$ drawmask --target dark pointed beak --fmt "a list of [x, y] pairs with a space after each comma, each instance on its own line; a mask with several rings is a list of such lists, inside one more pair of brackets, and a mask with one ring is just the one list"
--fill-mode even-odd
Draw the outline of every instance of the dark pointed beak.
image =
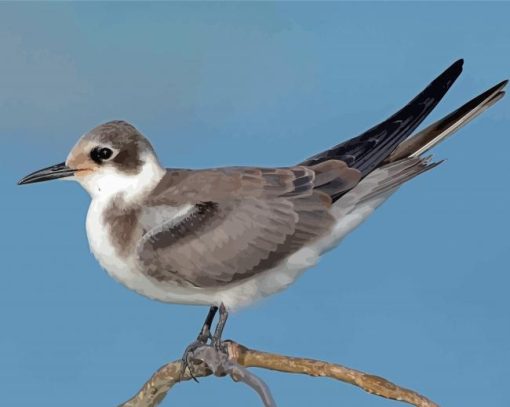
[[57, 179], [72, 176], [76, 170], [70, 168], [66, 166], [64, 162], [37, 171], [30, 174], [18, 181], [18, 185], [33, 183]]

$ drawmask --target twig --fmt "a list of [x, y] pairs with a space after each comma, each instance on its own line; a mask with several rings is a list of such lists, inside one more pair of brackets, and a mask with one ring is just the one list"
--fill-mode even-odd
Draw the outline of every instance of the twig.
[[[367, 392], [382, 397], [408, 403], [417, 407], [439, 407], [435, 403], [423, 396], [411, 390], [398, 386], [383, 378], [345, 367], [340, 365], [322, 361], [304, 358], [286, 356], [252, 350], [234, 342], [228, 342], [228, 360], [234, 364], [245, 368], [254, 367], [289, 373], [304, 374], [315, 377], [327, 377], [355, 385]], [[147, 381], [136, 395], [128, 401], [118, 407], [156, 407], [176, 383], [180, 381], [181, 360], [167, 363], [162, 367]], [[196, 377], [204, 377], [214, 374], [221, 375], [230, 374], [234, 376], [239, 371], [226, 371], [222, 374], [217, 372], [218, 366], [209, 366], [202, 362], [194, 365], [192, 374]], [[187, 371], [181, 381], [190, 381], [191, 377]], [[210, 355], [202, 355], [199, 359], [209, 361]], [[260, 391], [255, 384], [255, 390]]]
[[[212, 346], [205, 345], [193, 351], [193, 358], [204, 363], [216, 376], [220, 376], [230, 375], [234, 381], [239, 381], [244, 383], [257, 392], [265, 407], [276, 407], [276, 404], [269, 389], [264, 381], [244, 367], [240, 365], [234, 360], [230, 358], [230, 352], [225, 353], [218, 350]], [[230, 346], [232, 342], [225, 342]]]

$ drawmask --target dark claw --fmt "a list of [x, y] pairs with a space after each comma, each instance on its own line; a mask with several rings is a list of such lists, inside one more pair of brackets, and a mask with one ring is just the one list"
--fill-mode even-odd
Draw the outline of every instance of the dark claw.
[[193, 355], [196, 350], [201, 347], [207, 345], [207, 339], [203, 341], [203, 338], [199, 338], [187, 346], [181, 359], [181, 364], [180, 379], [183, 380], [186, 369], [187, 368], [189, 372], [191, 377], [195, 382], [199, 382], [197, 378], [193, 374], [193, 370], [191, 361], [193, 360]]

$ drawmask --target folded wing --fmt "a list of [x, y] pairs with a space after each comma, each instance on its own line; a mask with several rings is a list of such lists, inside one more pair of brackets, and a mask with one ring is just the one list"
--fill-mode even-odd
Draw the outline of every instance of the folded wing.
[[328, 233], [336, 221], [329, 211], [332, 201], [331, 196], [355, 186], [361, 178], [361, 173], [338, 160], [330, 160], [311, 167], [300, 166], [289, 168], [266, 169], [262, 168], [230, 168], [202, 171], [170, 171], [144, 205], [143, 227], [146, 231], [138, 245], [138, 257], [141, 270], [149, 277], [159, 282], [204, 287], [214, 287], [241, 280], [279, 264], [289, 255], [313, 240]]

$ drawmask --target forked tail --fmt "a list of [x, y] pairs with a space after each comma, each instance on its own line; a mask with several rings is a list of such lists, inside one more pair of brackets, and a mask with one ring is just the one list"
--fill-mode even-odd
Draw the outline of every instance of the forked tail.
[[[304, 161], [301, 165], [314, 165], [329, 160], [342, 160], [350, 167], [359, 170], [364, 178], [376, 169], [398, 161], [413, 158], [414, 166], [406, 166], [405, 174], [395, 173], [392, 182], [386, 185], [386, 190], [393, 188], [421, 173], [435, 166], [439, 163], [430, 163], [428, 159], [420, 158], [423, 154], [442, 141], [502, 98], [506, 94], [503, 90], [509, 81], [503, 81], [474, 98], [453, 112], [410, 137], [410, 135], [428, 115], [443, 97], [462, 71], [463, 59], [455, 62], [432, 82], [427, 87], [402, 109], [389, 118], [362, 134], [335, 146]], [[342, 192], [332, 196], [334, 202], [347, 192]]]
[[444, 96], [458, 77], [462, 71], [463, 59], [455, 62], [441, 74], [403, 108], [393, 115], [360, 135], [335, 146], [304, 161], [301, 165], [312, 165], [332, 159], [344, 161], [349, 167], [358, 169], [364, 177], [381, 164], [395, 149], [401, 143], [416, 129], [435, 107]]
[[509, 80], [505, 80], [479, 95], [448, 115], [432, 124], [401, 143], [384, 162], [394, 162], [407, 157], [418, 157], [438, 144], [500, 100], [506, 94], [503, 90]]

